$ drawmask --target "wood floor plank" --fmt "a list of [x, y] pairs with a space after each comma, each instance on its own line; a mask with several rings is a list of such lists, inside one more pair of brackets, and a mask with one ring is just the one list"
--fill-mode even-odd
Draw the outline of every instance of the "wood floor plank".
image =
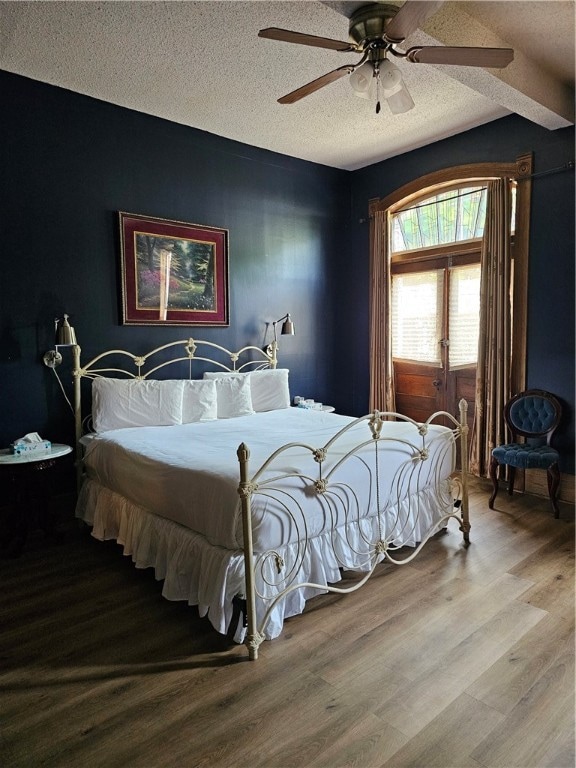
[[336, 768], [337, 766], [349, 768], [364, 768], [381, 765], [393, 756], [407, 741], [407, 737], [385, 724], [377, 716], [366, 717], [360, 725], [341, 734], [334, 739], [332, 743], [327, 745], [321, 753], [305, 767], [308, 768]]
[[375, 709], [375, 713], [382, 721], [396, 729], [407, 737], [414, 738], [461, 695], [466, 688], [466, 684], [461, 678], [440, 672], [433, 671], [415, 680], [408, 680], [403, 688], [399, 688], [393, 695], [383, 699], [381, 705]]
[[548, 611], [562, 616], [570, 620], [574, 615], [574, 580], [575, 576], [574, 561], [575, 549], [574, 526], [570, 525], [568, 529], [572, 535], [567, 539], [565, 530], [553, 539], [543, 544], [538, 550], [511, 569], [514, 574], [534, 581], [535, 585], [524, 594], [524, 599], [534, 605], [542, 607]]
[[[492, 665], [506, 650], [514, 638], [522, 636], [526, 630], [542, 618], [542, 612], [520, 603], [505, 608], [472, 633], [457, 643], [452, 643], [449, 638], [431, 650], [423, 647], [419, 656], [406, 663], [413, 677], [404, 690], [399, 690], [375, 711], [378, 716], [407, 735], [414, 736], [467, 689], [470, 680], [475, 678]], [[405, 671], [402, 660], [396, 658], [390, 663], [396, 671]]]
[[523, 699], [538, 680], [558, 659], [574, 651], [574, 620], [570, 621], [551, 615], [547, 615], [522, 637], [488, 669], [482, 674], [466, 689], [467, 693], [503, 713], [508, 713]]
[[473, 757], [483, 764], [501, 768], [516, 766], [520, 768], [539, 768], [549, 759], [551, 750], [560, 751], [571, 758], [569, 763], [556, 765], [555, 768], [572, 768], [574, 764], [574, 693], [562, 694], [574, 681], [574, 652], [560, 657], [551, 665], [503, 720], [472, 753]]
[[514, 518], [499, 515], [490, 519], [490, 524], [480, 528], [478, 524], [472, 530], [470, 547], [463, 552], [457, 552], [450, 555], [439, 550], [439, 542], [432, 542], [431, 546], [425, 548], [418, 559], [414, 561], [414, 568], [426, 570], [431, 576], [449, 578], [463, 578], [483, 584], [488, 583], [504, 573], [511, 571], [528, 557], [534, 554], [542, 544], [551, 536], [569, 537], [564, 521], [555, 521], [546, 514], [532, 515], [526, 514]]
[[453, 701], [424, 728], [391, 758], [382, 764], [381, 768], [464, 768], [477, 765], [475, 756], [472, 751], [504, 720], [502, 715], [491, 708], [463, 693]]
[[[423, 616], [423, 623], [417, 620], [412, 621], [415, 631], [400, 645], [386, 652], [387, 663], [393, 668], [411, 679], [416, 679], [428, 671], [437, 667], [459, 647], [467, 647], [478, 641], [479, 636], [492, 633], [484, 628], [487, 622], [496, 620], [500, 614], [507, 618], [513, 612], [512, 626], [515, 630], [516, 613], [530, 614], [530, 621], [539, 621], [543, 614], [537, 609], [532, 611], [514, 610], [514, 597], [526, 590], [526, 583], [511, 576], [504, 576], [481, 592], [475, 590], [469, 599], [461, 600], [451, 599], [441, 616], [433, 617]], [[459, 584], [453, 587], [458, 590]]]

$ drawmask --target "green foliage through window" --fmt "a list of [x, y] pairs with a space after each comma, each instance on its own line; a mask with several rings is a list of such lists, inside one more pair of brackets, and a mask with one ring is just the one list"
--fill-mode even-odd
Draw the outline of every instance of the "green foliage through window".
[[[392, 232], [392, 252], [396, 253], [480, 238], [483, 236], [486, 213], [486, 202], [487, 190], [486, 186], [470, 186], [457, 189], [451, 189], [437, 193], [393, 214], [391, 218]], [[515, 218], [516, 185], [512, 184], [512, 203], [511, 226], [513, 233]]]
[[484, 226], [486, 207], [486, 187], [469, 187], [464, 189], [441, 192], [392, 216], [392, 252], [418, 249], [482, 237]]

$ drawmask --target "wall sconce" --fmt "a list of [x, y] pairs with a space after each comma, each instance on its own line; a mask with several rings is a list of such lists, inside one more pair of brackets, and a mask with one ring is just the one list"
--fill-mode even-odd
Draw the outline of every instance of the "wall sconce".
[[284, 321], [281, 328], [281, 335], [295, 335], [295, 329], [289, 313], [288, 313], [278, 320], [273, 322], [274, 341], [277, 342], [277, 336], [276, 327], [279, 322]]
[[295, 328], [289, 313], [288, 313], [272, 323], [273, 327], [273, 342], [266, 347], [266, 352], [270, 359], [270, 364], [272, 368], [275, 368], [277, 364], [277, 352], [278, 348], [277, 333], [277, 329], [276, 327], [278, 323], [282, 322], [281, 330], [280, 331], [281, 335], [295, 335]]
[[68, 322], [68, 315], [64, 314], [63, 319], [55, 318], [55, 349], [47, 351], [43, 357], [43, 361], [46, 366], [53, 369], [62, 363], [62, 356], [58, 349], [60, 347], [68, 347], [77, 345], [76, 335], [74, 329]]

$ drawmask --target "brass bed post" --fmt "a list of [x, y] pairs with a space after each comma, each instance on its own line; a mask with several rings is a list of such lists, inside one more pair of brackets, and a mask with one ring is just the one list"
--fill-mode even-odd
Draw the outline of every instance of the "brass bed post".
[[461, 530], [463, 533], [464, 542], [466, 546], [470, 544], [469, 534], [471, 526], [469, 520], [468, 495], [468, 430], [467, 417], [468, 403], [463, 397], [459, 402], [460, 420], [460, 424], [461, 470], [462, 495], [461, 504]]
[[238, 490], [241, 501], [243, 529], [244, 549], [247, 632], [245, 640], [245, 644], [248, 648], [250, 660], [256, 660], [258, 656], [258, 648], [264, 638], [258, 631], [256, 613], [255, 575], [254, 571], [253, 548], [251, 517], [251, 496], [254, 489], [248, 478], [248, 462], [250, 453], [248, 448], [243, 442], [236, 451], [240, 465], [240, 482]]
[[80, 441], [82, 434], [81, 390], [80, 357], [81, 353], [81, 349], [79, 345], [75, 345], [72, 350], [74, 367], [73, 369], [74, 401], [75, 437], [75, 457], [76, 479], [77, 493], [79, 493], [82, 481], [82, 449]]

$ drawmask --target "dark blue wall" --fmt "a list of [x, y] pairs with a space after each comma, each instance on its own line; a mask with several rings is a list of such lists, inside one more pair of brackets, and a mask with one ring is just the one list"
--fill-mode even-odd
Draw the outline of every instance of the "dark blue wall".
[[[351, 402], [353, 412], [362, 412], [366, 407], [369, 389], [367, 336], [368, 332], [368, 260], [369, 242], [368, 203], [370, 199], [384, 197], [414, 179], [443, 168], [464, 164], [495, 161], [512, 162], [523, 153], [534, 152], [534, 173], [562, 166], [574, 160], [574, 127], [550, 132], [517, 116], [511, 116], [355, 172], [352, 176], [350, 258], [341, 259], [340, 270], [350, 269], [353, 263], [357, 280], [340, 282], [337, 303], [354, 308], [339, 329], [345, 345], [359, 339], [351, 365], [351, 375], [340, 379], [342, 388], [335, 396], [336, 402]], [[575, 219], [574, 170], [539, 177], [533, 179], [529, 263], [529, 300], [527, 366], [527, 386], [554, 391], [563, 401], [566, 413], [556, 444], [564, 452], [563, 469], [574, 474], [574, 409], [575, 403], [574, 358]]]
[[[265, 339], [266, 324], [291, 311], [298, 336], [280, 338], [280, 365], [291, 368], [291, 390], [330, 403], [332, 386], [333, 256], [347, 235], [350, 174], [248, 146], [0, 71], [0, 147], [0, 213], [2, 276], [0, 295], [0, 379], [2, 390], [1, 446], [34, 429], [54, 441], [72, 441], [72, 419], [53, 374], [40, 363], [43, 353], [53, 345], [53, 319], [69, 312], [85, 359], [113, 346], [141, 353], [164, 343], [192, 335], [235, 349], [247, 344], [263, 345], [271, 340], [271, 327]], [[129, 327], [120, 325], [117, 214], [119, 210], [227, 228], [230, 233], [230, 326], [226, 328]], [[64, 363], [58, 370], [69, 385], [70, 367]]]
[[[340, 411], [360, 415], [368, 409], [368, 200], [386, 195], [414, 178], [448, 166], [494, 160], [510, 161], [528, 151], [534, 151], [536, 172], [564, 164], [574, 157], [574, 129], [551, 132], [513, 116], [351, 174], [290, 158], [118, 107], [0, 71], [0, 217], [2, 276], [0, 291], [0, 391], [1, 397], [0, 446], [33, 429], [55, 441], [72, 441], [72, 419], [52, 373], [41, 364], [42, 354], [53, 345], [53, 318], [68, 311], [86, 359], [108, 347], [120, 347], [139, 353], [191, 333], [233, 349], [249, 343], [264, 345], [266, 324], [291, 311], [298, 336], [281, 338], [280, 363], [291, 369], [291, 391], [335, 404]], [[222, 227], [230, 230], [230, 328], [168, 328], [120, 326], [118, 303], [118, 238], [116, 216], [120, 210]], [[568, 411], [561, 442], [570, 455], [563, 468], [574, 472], [574, 176], [570, 171], [534, 180], [530, 259], [528, 385], [551, 389], [562, 397]], [[58, 369], [69, 387], [70, 369], [66, 362]]]

